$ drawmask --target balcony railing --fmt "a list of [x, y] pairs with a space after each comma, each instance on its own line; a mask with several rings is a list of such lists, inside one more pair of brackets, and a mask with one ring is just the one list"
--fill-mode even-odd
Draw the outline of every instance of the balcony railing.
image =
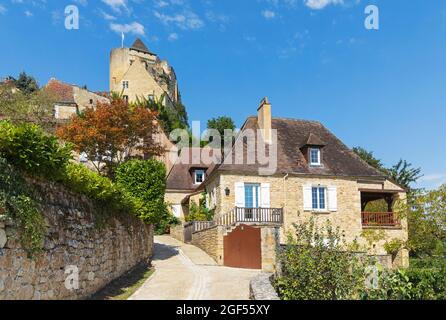
[[235, 207], [231, 212], [217, 218], [216, 221], [218, 225], [224, 225], [229, 226], [238, 223], [247, 223], [270, 224], [283, 224], [283, 208], [247, 208]]
[[372, 212], [363, 212], [362, 215], [362, 225], [366, 227], [397, 227], [401, 226], [401, 222], [397, 215], [393, 212], [386, 212], [382, 213]]

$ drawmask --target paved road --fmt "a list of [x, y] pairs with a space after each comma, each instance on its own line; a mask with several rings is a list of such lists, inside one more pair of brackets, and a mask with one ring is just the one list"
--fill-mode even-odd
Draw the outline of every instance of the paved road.
[[155, 242], [153, 264], [155, 268], [155, 272], [137, 292], [131, 296], [129, 300], [245, 300], [249, 298], [249, 280], [260, 273], [254, 270], [239, 269], [217, 266], [216, 262], [200, 249], [194, 246], [182, 243], [168, 236], [155, 237]]

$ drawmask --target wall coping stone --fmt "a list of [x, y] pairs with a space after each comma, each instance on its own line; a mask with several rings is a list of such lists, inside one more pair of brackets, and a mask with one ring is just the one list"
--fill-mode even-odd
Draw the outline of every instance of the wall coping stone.
[[274, 275], [271, 273], [263, 273], [253, 278], [250, 282], [250, 300], [280, 300], [274, 288], [271, 283], [271, 279]]

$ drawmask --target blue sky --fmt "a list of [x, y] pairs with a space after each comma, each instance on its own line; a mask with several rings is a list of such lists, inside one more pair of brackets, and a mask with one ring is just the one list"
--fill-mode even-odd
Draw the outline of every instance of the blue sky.
[[[422, 168], [425, 176], [419, 186], [434, 187], [446, 182], [446, 1], [439, 0], [215, 0], [0, 0], [0, 76], [16, 75], [23, 70], [33, 75], [43, 84], [52, 76], [67, 82], [87, 86], [92, 90], [108, 90], [108, 62], [110, 49], [121, 45], [120, 31], [126, 32], [126, 46], [140, 36], [150, 49], [173, 65], [179, 79], [183, 99], [192, 120], [204, 120], [221, 115], [231, 115], [240, 126], [247, 116], [254, 114], [261, 98], [267, 95], [272, 103], [274, 116], [320, 120], [349, 146], [361, 146], [374, 151], [388, 166], [403, 158]], [[64, 25], [64, 9], [69, 4], [77, 5], [80, 12], [80, 30], [65, 30]], [[380, 30], [368, 30], [364, 27], [365, 7], [371, 4], [379, 6]]]

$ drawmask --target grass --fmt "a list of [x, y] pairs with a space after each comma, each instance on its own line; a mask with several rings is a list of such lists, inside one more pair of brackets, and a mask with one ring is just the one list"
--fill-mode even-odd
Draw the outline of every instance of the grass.
[[90, 300], [126, 300], [136, 292], [150, 277], [154, 272], [154, 268], [150, 268], [150, 266], [146, 264], [141, 264], [133, 269], [128, 273], [117, 279], [113, 281], [108, 285], [90, 298]]

